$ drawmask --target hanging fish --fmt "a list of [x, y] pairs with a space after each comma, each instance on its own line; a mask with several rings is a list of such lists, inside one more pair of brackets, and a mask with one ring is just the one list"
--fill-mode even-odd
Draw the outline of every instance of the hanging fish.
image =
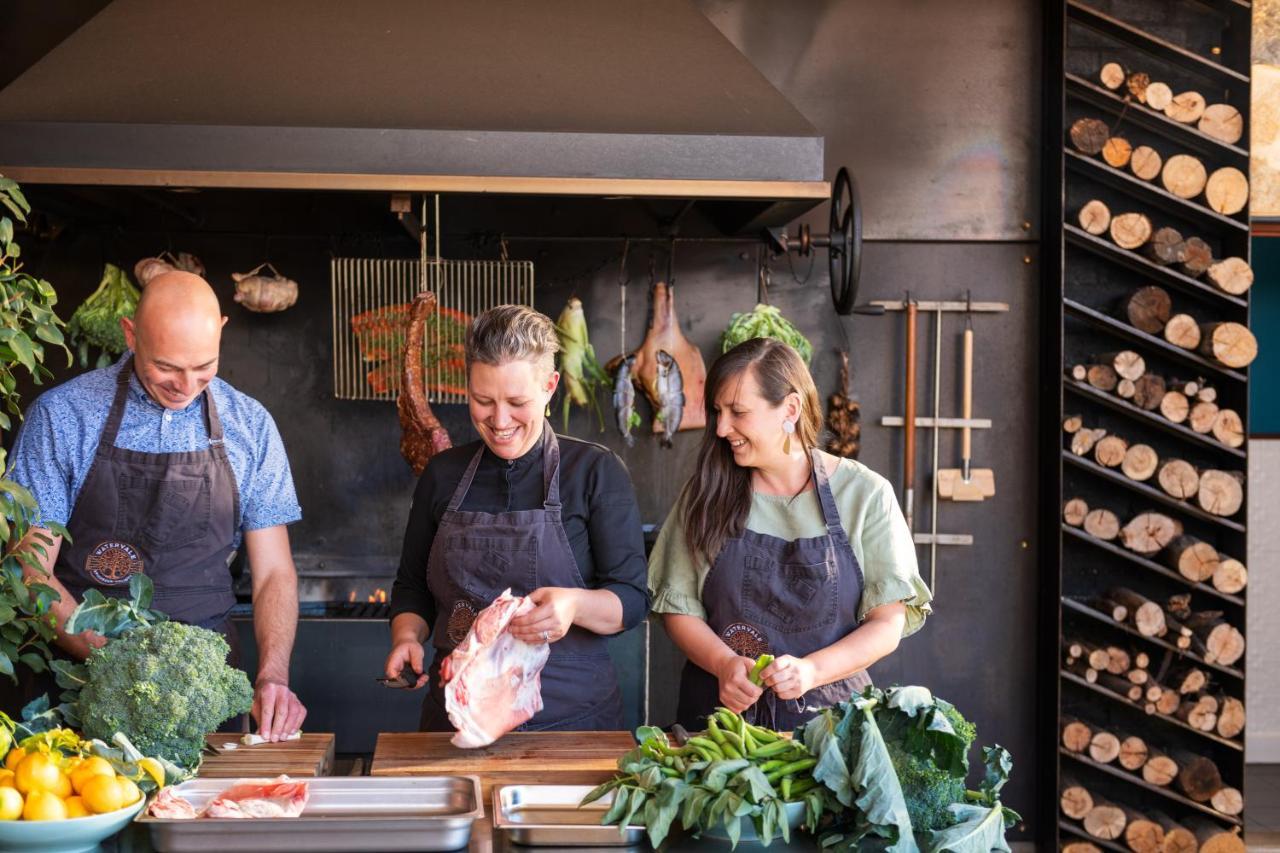
[[617, 367], [614, 380], [613, 401], [617, 426], [628, 447], [634, 447], [633, 429], [643, 421], [635, 410], [636, 391], [633, 378], [633, 371], [637, 356], [631, 354], [622, 359]]
[[659, 441], [663, 447], [671, 447], [673, 437], [678, 430], [683, 416], [685, 401], [683, 386], [683, 379], [679, 366], [673, 356], [663, 350], [659, 350], [656, 357], [657, 366], [656, 389], [660, 405], [657, 417], [663, 426]]

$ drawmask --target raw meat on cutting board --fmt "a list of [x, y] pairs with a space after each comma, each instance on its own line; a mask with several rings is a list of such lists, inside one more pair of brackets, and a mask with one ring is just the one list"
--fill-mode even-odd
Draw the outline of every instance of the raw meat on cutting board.
[[457, 731], [451, 742], [462, 749], [486, 746], [526, 722], [542, 709], [540, 674], [549, 656], [549, 644], [532, 645], [517, 639], [506, 630], [512, 618], [535, 608], [528, 597], [515, 597], [508, 588], [477, 615], [464, 640], [440, 665], [449, 720]]

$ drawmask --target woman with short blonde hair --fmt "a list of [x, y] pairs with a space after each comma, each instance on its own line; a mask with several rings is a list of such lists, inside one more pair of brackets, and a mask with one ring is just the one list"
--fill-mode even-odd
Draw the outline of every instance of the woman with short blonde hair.
[[[503, 305], [481, 313], [468, 328], [465, 349], [470, 417], [480, 439], [434, 456], [419, 479], [405, 534], [400, 567], [392, 592], [392, 648], [384, 668], [391, 679], [410, 669], [415, 686], [429, 685], [420, 725], [423, 730], [448, 731], [439, 663], [463, 640], [475, 616], [505, 589], [534, 600], [535, 609], [510, 621], [510, 633], [522, 642], [551, 644], [549, 659], [541, 675], [542, 710], [521, 728], [527, 730], [614, 730], [622, 728], [620, 694], [604, 639], [638, 624], [648, 612], [643, 537], [634, 490], [622, 461], [604, 446], [554, 434], [544, 414], [560, 379], [553, 366], [558, 340], [551, 319], [527, 306]], [[429, 669], [424, 668], [424, 642], [429, 638], [436, 653]]]

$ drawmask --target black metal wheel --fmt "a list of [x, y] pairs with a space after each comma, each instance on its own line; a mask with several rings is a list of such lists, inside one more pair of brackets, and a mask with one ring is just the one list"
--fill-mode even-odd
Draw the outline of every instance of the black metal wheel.
[[831, 294], [837, 313], [847, 315], [852, 314], [857, 298], [861, 262], [862, 240], [862, 214], [856, 181], [845, 167], [841, 167], [833, 183], [829, 214], [829, 226], [830, 242], [828, 249]]

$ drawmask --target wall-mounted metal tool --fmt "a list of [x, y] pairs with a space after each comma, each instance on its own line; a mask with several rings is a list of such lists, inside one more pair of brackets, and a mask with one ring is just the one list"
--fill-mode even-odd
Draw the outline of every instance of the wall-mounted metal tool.
[[[961, 301], [917, 301], [908, 296], [902, 301], [874, 300], [868, 307], [881, 312], [905, 312], [907, 317], [907, 364], [908, 376], [905, 416], [883, 416], [880, 421], [881, 426], [904, 427], [904, 507], [909, 527], [913, 530], [913, 540], [918, 545], [929, 545], [930, 551], [929, 587], [936, 593], [937, 546], [942, 545], [973, 545], [973, 535], [965, 533], [938, 533], [938, 507], [940, 479], [938, 438], [940, 429], [988, 429], [993, 425], [989, 419], [972, 419], [969, 405], [965, 405], [965, 418], [943, 418], [940, 411], [941, 344], [942, 323], [945, 313], [1003, 313], [1009, 310], [1009, 303]], [[919, 312], [935, 314], [933, 385], [934, 408], [933, 417], [920, 417], [915, 414], [914, 386], [915, 348], [915, 315]], [[930, 532], [914, 532], [914, 458], [915, 452], [914, 429], [924, 427], [933, 429], [932, 490]]]
[[837, 313], [844, 315], [855, 313], [882, 313], [876, 310], [864, 311], [861, 306], [855, 306], [861, 267], [862, 245], [862, 213], [856, 181], [846, 167], [840, 167], [832, 186], [829, 210], [829, 231], [826, 235], [812, 233], [808, 224], [802, 224], [794, 236], [787, 234], [785, 227], [766, 229], [767, 239], [776, 252], [794, 252], [802, 256], [809, 256], [817, 248], [827, 248], [831, 291]]

